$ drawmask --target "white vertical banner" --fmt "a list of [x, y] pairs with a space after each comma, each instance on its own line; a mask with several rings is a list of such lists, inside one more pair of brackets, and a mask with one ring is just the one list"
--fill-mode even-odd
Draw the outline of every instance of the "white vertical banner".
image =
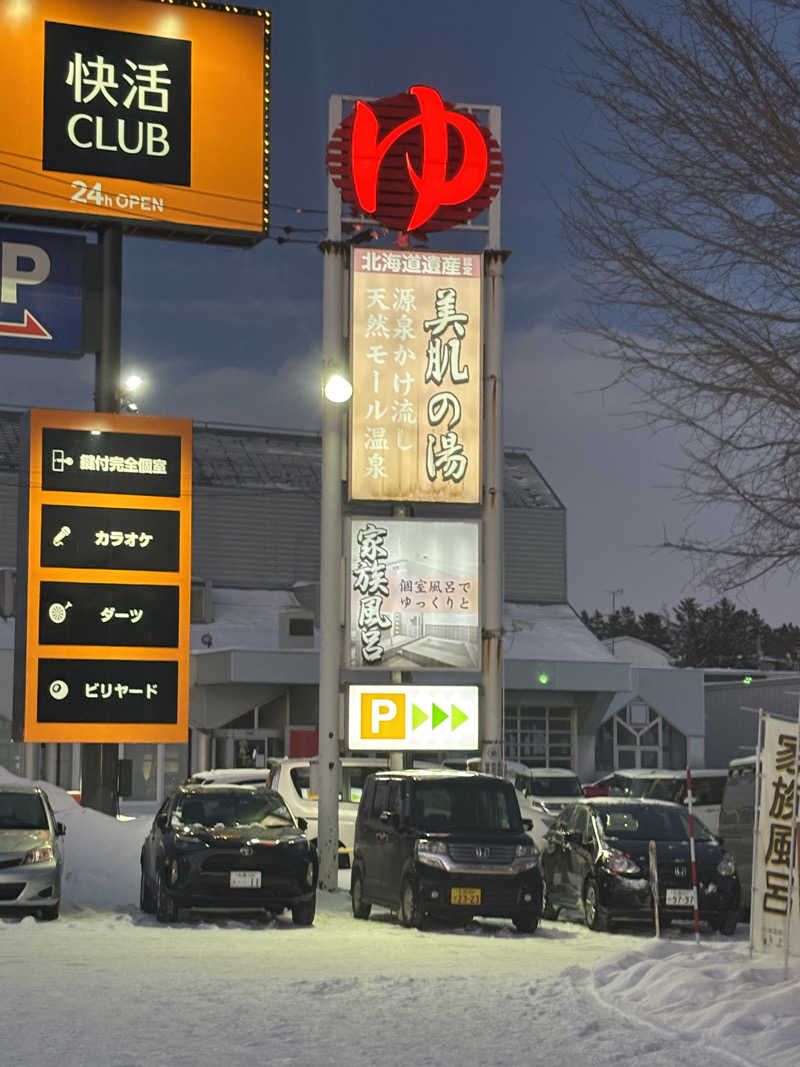
[[758, 951], [782, 950], [785, 954], [800, 955], [800, 902], [798, 898], [797, 867], [799, 852], [796, 846], [797, 830], [796, 794], [798, 781], [798, 727], [796, 723], [764, 714], [763, 743], [759, 754], [761, 767], [760, 793], [753, 854], [753, 882], [757, 889], [753, 895], [751, 911], [751, 933], [753, 948]]

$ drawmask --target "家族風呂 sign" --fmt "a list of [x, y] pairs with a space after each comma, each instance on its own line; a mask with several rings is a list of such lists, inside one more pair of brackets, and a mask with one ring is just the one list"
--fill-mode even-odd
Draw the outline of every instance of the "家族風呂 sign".
[[480, 670], [481, 657], [479, 614], [479, 524], [475, 522], [439, 522], [432, 520], [387, 519], [351, 519], [349, 582], [350, 590], [349, 636], [347, 662], [350, 667]]
[[350, 497], [361, 500], [401, 500], [452, 503], [479, 503], [481, 487], [480, 454], [481, 399], [481, 256], [471, 254], [369, 249], [354, 252], [352, 272], [351, 350], [353, 385], [350, 452]]
[[757, 833], [754, 840], [752, 877], [754, 888], [751, 912], [754, 948], [765, 951], [779, 949], [800, 955], [800, 900], [798, 896], [798, 876], [797, 821], [794, 815], [797, 787], [797, 724], [769, 715], [764, 715], [763, 744], [760, 752], [761, 780]]

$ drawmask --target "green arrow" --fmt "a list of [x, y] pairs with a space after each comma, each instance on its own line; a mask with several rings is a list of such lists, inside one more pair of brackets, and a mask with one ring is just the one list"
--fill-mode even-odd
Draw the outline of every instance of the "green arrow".
[[416, 705], [412, 703], [412, 729], [416, 729], [428, 720], [429, 715]]
[[455, 730], [460, 725], [468, 720], [468, 715], [454, 705], [451, 705], [451, 730]]
[[433, 703], [432, 708], [432, 726], [435, 728], [447, 719], [447, 713], [437, 705]]

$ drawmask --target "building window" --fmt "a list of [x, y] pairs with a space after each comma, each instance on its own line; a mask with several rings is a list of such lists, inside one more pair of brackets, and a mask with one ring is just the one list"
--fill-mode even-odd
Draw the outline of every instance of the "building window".
[[638, 769], [682, 769], [686, 764], [686, 737], [654, 709], [640, 701], [634, 701], [603, 723], [596, 736], [595, 757], [597, 771], [604, 771]]
[[573, 770], [574, 740], [576, 713], [574, 708], [533, 707], [521, 702], [512, 702], [505, 708], [504, 738], [505, 758], [521, 762], [531, 767], [560, 767]]

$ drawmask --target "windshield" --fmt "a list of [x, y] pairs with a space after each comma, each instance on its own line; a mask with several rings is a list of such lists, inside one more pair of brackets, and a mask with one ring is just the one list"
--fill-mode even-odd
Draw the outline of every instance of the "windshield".
[[[618, 839], [644, 841], [689, 841], [689, 822], [687, 812], [677, 808], [653, 808], [641, 806], [603, 808], [597, 812], [605, 838], [612, 840]], [[713, 841], [713, 837], [701, 821], [694, 818], [695, 839], [699, 841]]]
[[259, 825], [267, 828], [293, 824], [292, 817], [279, 794], [265, 791], [239, 793], [221, 791], [216, 793], [188, 794], [176, 805], [173, 821], [180, 825], [188, 826], [199, 825], [210, 827], [221, 825], [226, 827]]
[[414, 794], [411, 816], [412, 825], [426, 832], [447, 832], [477, 830], [505, 830], [520, 832], [522, 828], [520, 813], [513, 789], [498, 782], [479, 782], [475, 780], [455, 781], [442, 782], [418, 782]]
[[[377, 767], [369, 766], [341, 766], [341, 772], [342, 790], [339, 794], [339, 800], [358, 804], [362, 794], [364, 783], [367, 777], [375, 771]], [[311, 790], [311, 770], [309, 766], [294, 767], [290, 773], [291, 779], [298, 794], [302, 799], [318, 800], [317, 793]]]
[[37, 794], [24, 794], [0, 793], [0, 829], [29, 829], [44, 830], [48, 829], [48, 821], [42, 800]]
[[543, 777], [531, 776], [524, 779], [524, 791], [533, 796], [545, 798], [556, 797], [571, 797], [583, 795], [578, 777]]

